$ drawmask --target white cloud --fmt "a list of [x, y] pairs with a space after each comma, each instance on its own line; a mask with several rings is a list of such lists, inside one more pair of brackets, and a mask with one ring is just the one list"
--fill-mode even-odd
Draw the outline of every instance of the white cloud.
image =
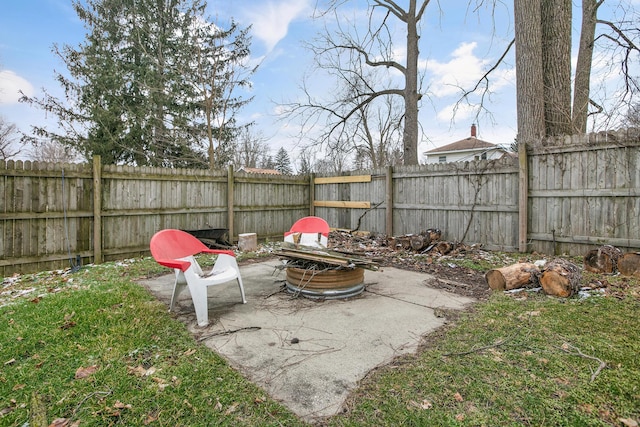
[[21, 91], [28, 96], [32, 96], [34, 92], [34, 88], [28, 81], [12, 71], [8, 70], [2, 70], [0, 73], [0, 104], [16, 104], [21, 96], [20, 91]]
[[308, 7], [309, 0], [297, 0], [291, 1], [283, 0], [278, 2], [272, 1], [261, 3], [259, 7], [247, 12], [247, 17], [250, 21], [252, 26], [252, 35], [265, 43], [268, 53], [277, 45], [280, 40], [286, 37], [290, 23], [302, 14]]
[[428, 72], [432, 74], [431, 85], [433, 96], [440, 97], [451, 95], [460, 92], [460, 88], [465, 88], [472, 87], [479, 78], [483, 75], [483, 71], [486, 61], [481, 60], [473, 54], [473, 50], [478, 46], [476, 42], [463, 43], [451, 53], [451, 60], [447, 62], [440, 62], [433, 60], [425, 64]]
[[462, 103], [458, 104], [455, 103], [444, 106], [440, 111], [439, 110], [436, 116], [438, 120], [446, 123], [451, 122], [454, 117], [456, 122], [465, 122], [469, 119], [474, 118], [477, 111], [477, 107], [472, 105]]

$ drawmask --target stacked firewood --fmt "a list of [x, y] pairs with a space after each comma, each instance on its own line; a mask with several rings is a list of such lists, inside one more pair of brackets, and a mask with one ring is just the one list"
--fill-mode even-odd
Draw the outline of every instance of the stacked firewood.
[[438, 229], [428, 229], [416, 234], [410, 234], [399, 236], [389, 237], [387, 240], [387, 245], [392, 248], [408, 250], [425, 253], [433, 250], [443, 255], [449, 253], [454, 249], [455, 245], [449, 242], [441, 241], [442, 232]]

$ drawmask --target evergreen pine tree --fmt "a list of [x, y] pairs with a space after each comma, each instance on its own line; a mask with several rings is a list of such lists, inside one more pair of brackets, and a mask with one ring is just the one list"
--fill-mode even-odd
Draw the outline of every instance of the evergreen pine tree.
[[[74, 9], [89, 31], [80, 46], [54, 46], [54, 52], [62, 59], [69, 72], [55, 75], [64, 91], [68, 104], [46, 93], [42, 98], [27, 98], [23, 99], [57, 116], [60, 130], [49, 131], [45, 128], [34, 128], [34, 135], [47, 138], [76, 149], [87, 159], [101, 154], [103, 163], [180, 167], [204, 167], [224, 163], [235, 131], [234, 111], [246, 103], [239, 97], [232, 97], [228, 88], [248, 84], [234, 69], [249, 54], [247, 33], [233, 24], [227, 32], [205, 19], [205, 0], [88, 0], [72, 2]], [[222, 105], [229, 110], [219, 111]], [[215, 154], [215, 161], [207, 158]], [[215, 151], [210, 148], [216, 142]]]
[[284, 174], [291, 175], [292, 173], [291, 162], [288, 153], [282, 146], [277, 153], [275, 160], [275, 169]]

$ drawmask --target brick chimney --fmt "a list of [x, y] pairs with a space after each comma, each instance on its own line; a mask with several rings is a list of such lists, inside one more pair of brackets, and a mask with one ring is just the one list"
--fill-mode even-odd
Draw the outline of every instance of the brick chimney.
[[476, 126], [477, 125], [473, 124], [471, 126], [471, 137], [476, 138], [477, 134], [476, 130]]

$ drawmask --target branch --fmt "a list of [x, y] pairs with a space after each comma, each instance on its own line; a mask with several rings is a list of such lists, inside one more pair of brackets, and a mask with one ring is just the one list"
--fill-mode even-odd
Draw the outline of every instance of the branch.
[[477, 90], [480, 85], [481, 81], [488, 81], [488, 77], [491, 73], [497, 69], [504, 59], [508, 53], [515, 42], [515, 38], [511, 40], [511, 41], [501, 56], [495, 64], [480, 78], [472, 90], [467, 91], [462, 94], [461, 99], [465, 98], [469, 95]]
[[629, 50], [636, 50], [640, 51], [640, 49], [634, 44], [632, 40], [627, 37], [621, 29], [619, 29], [613, 22], [598, 19], [595, 23], [603, 24], [609, 26], [613, 31], [628, 44], [626, 46], [617, 40], [610, 36], [604, 35], [606, 37], [620, 45], [621, 47], [625, 47]]
[[386, 9], [395, 16], [402, 21], [406, 23], [407, 17], [406, 18], [407, 13], [393, 1], [391, 0], [374, 0], [374, 7], [378, 6]]
[[400, 64], [395, 61], [372, 61], [369, 56], [368, 52], [367, 52], [359, 46], [353, 45], [334, 45], [326, 50], [339, 49], [352, 50], [358, 52], [364, 59], [366, 64], [373, 67], [381, 67], [394, 68], [400, 71], [401, 73], [406, 74], [406, 67]]
[[351, 233], [352, 233], [359, 230], [361, 223], [362, 218], [369, 212], [374, 209], [375, 209], [380, 206], [383, 202], [380, 202], [366, 210], [358, 219], [357, 226], [355, 229], [348, 231]]
[[262, 328], [257, 326], [252, 326], [254, 327], [244, 327], [232, 330], [226, 330], [218, 332], [205, 335], [198, 338], [197, 341], [200, 342], [212, 337], [219, 336], [229, 335], [237, 332], [244, 331], [254, 331], [259, 330]]
[[491, 345], [489, 345], [473, 349], [468, 351], [455, 353], [446, 353], [442, 355], [444, 356], [459, 356], [466, 355], [483, 351], [489, 349], [498, 347], [503, 345], [509, 341], [509, 339], [502, 339]]
[[[584, 354], [580, 349], [568, 343], [564, 343], [562, 347], [559, 347], [562, 351], [568, 354], [592, 360], [599, 362], [599, 366], [598, 367], [591, 377], [590, 382], [593, 382], [602, 370], [607, 366], [605, 362], [598, 358], [597, 357]], [[576, 351], [574, 352], [570, 352], [569, 349], [570, 348]]]

